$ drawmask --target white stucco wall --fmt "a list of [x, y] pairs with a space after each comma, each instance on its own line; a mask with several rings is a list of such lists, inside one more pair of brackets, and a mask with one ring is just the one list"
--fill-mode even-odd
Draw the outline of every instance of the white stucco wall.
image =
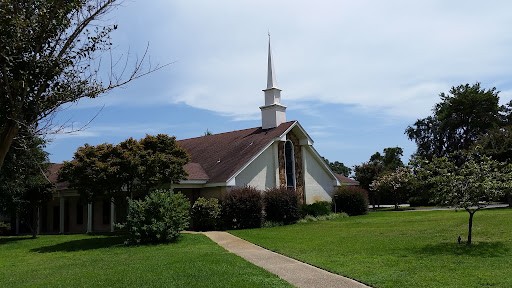
[[313, 154], [314, 152], [309, 149], [306, 146], [303, 150], [304, 163], [305, 167], [305, 183], [306, 203], [309, 204], [319, 201], [331, 201], [331, 195], [334, 188], [335, 180], [331, 174], [326, 171], [322, 165], [318, 160]]
[[241, 186], [248, 185], [256, 188], [262, 190], [276, 186], [276, 170], [274, 156], [274, 151], [273, 146], [275, 143], [269, 147], [261, 154], [251, 163], [235, 177], [235, 186]]

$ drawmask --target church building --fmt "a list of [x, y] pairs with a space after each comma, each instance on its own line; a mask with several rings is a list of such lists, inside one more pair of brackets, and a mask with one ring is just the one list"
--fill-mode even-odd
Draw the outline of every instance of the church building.
[[298, 192], [303, 203], [311, 203], [319, 201], [330, 201], [334, 188], [340, 185], [340, 180], [331, 170], [313, 146], [313, 141], [306, 131], [298, 121], [286, 121], [286, 107], [281, 102], [281, 91], [277, 85], [271, 50], [269, 40], [268, 55], [267, 85], [264, 91], [264, 105], [260, 107], [261, 111], [261, 126], [253, 128], [181, 140], [177, 142], [191, 155], [191, 162], [184, 166], [189, 178], [175, 185], [173, 189], [183, 192], [193, 199], [200, 197], [220, 197], [232, 187], [238, 187], [248, 185], [264, 191], [267, 188], [283, 186], [294, 189]]
[[[313, 203], [319, 201], [330, 201], [336, 186], [345, 185], [357, 185], [354, 180], [333, 173], [313, 146], [313, 141], [299, 121], [286, 121], [286, 107], [281, 102], [281, 91], [277, 86], [269, 40], [267, 85], [264, 91], [264, 104], [261, 108], [261, 126], [252, 128], [187, 139], [179, 140], [178, 144], [187, 151], [191, 160], [184, 168], [188, 175], [187, 179], [172, 185], [174, 191], [183, 193], [193, 201], [200, 197], [212, 198], [210, 197], [222, 198], [231, 188], [249, 185], [260, 190], [284, 186], [296, 190], [299, 194], [302, 203]], [[67, 183], [57, 183], [57, 176], [62, 164], [53, 164], [50, 168], [48, 178], [57, 184], [53, 199], [40, 212], [41, 233], [65, 233], [113, 231], [117, 212], [122, 212], [108, 199], [99, 199], [93, 203], [82, 203], [77, 192], [67, 188]]]

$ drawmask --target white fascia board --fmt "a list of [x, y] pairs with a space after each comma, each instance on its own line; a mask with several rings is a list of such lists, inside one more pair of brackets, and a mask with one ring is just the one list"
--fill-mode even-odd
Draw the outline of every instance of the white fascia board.
[[336, 185], [334, 186], [341, 186], [341, 184], [338, 179], [334, 174], [330, 168], [325, 162], [320, 155], [313, 146], [306, 146], [312, 153], [318, 162], [322, 164], [321, 165], [324, 169], [326, 171], [330, 174], [335, 181]]
[[207, 182], [207, 180], [180, 180], [179, 184], [206, 184]]
[[307, 139], [302, 139], [299, 144], [302, 145], [313, 145], [314, 143], [314, 142], [307, 132], [305, 130], [300, 124], [298, 121], [295, 121], [281, 136], [282, 139], [284, 136], [284, 140], [286, 140], [286, 136], [294, 127], [298, 127], [301, 132], [306, 138]]
[[227, 182], [218, 182], [216, 183], [209, 183], [204, 185], [204, 187], [220, 187], [231, 186], [235, 186], [233, 185], [229, 185], [229, 183]]

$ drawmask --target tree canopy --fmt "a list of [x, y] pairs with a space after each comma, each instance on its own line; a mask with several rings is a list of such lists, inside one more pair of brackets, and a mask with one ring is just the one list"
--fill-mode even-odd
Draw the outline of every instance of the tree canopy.
[[380, 199], [376, 190], [371, 188], [371, 184], [380, 176], [385, 173], [389, 173], [404, 165], [401, 159], [403, 155], [403, 149], [399, 147], [390, 147], [383, 149], [383, 154], [376, 152], [370, 157], [369, 161], [354, 166], [355, 179], [360, 183], [361, 187], [369, 191], [369, 200], [374, 207], [379, 202], [380, 204]]
[[351, 174], [352, 170], [351, 168], [344, 165], [344, 163], [338, 161], [332, 162], [331, 162], [327, 159], [323, 157], [322, 158], [326, 164], [328, 164], [332, 171], [335, 173], [343, 175], [347, 177]]
[[116, 145], [108, 144], [107, 143], [93, 146], [87, 144], [78, 148], [74, 155], [73, 160], [65, 162], [60, 172], [59, 177], [61, 181], [68, 181], [70, 188], [75, 189], [86, 199], [90, 201], [99, 196], [103, 196], [116, 198], [130, 196], [143, 197], [151, 190], [166, 184], [175, 183], [185, 178], [186, 173], [183, 167], [189, 160], [187, 153], [178, 145], [174, 137], [163, 134], [159, 134], [155, 136], [148, 135], [140, 140], [130, 138]]
[[487, 89], [481, 88], [480, 83], [476, 83], [472, 85], [466, 84], [451, 88], [448, 94], [443, 93], [439, 94], [441, 101], [433, 107], [433, 115], [418, 120], [411, 126], [407, 127], [405, 133], [409, 139], [415, 141], [417, 145], [416, 155], [423, 158], [432, 159], [432, 157], [442, 157], [454, 152], [468, 149], [481, 137], [493, 129], [506, 125], [509, 117], [505, 115], [511, 111], [499, 105], [499, 92], [495, 88]]

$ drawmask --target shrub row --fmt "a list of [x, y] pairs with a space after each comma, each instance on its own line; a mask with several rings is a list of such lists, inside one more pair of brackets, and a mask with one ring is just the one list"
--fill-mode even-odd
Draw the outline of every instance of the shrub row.
[[191, 210], [192, 224], [192, 229], [196, 230], [231, 229], [236, 229], [257, 228], [262, 226], [263, 222], [273, 222], [281, 224], [290, 224], [295, 222], [300, 219], [299, 201], [296, 191], [283, 188], [276, 188], [268, 189], [262, 193], [262, 192], [253, 187], [248, 186], [233, 188], [224, 198], [221, 204], [215, 199], [207, 200], [203, 198], [199, 198], [194, 204]]
[[[119, 227], [128, 231], [128, 238], [127, 243], [134, 244], [169, 242], [177, 239], [181, 231], [189, 227], [195, 230], [233, 229], [257, 228], [262, 226], [264, 220], [269, 223], [280, 224], [289, 224], [297, 222], [301, 217], [322, 217], [331, 213], [331, 203], [326, 201], [318, 202], [300, 207], [298, 194], [294, 190], [290, 190], [283, 187], [268, 189], [262, 193], [253, 187], [248, 186], [231, 189], [220, 204], [218, 199], [211, 199], [199, 198], [191, 208], [187, 199], [181, 194], [175, 194], [170, 190], [159, 190], [153, 192], [141, 200], [129, 200], [127, 222]], [[334, 203], [335, 212], [344, 212], [351, 216], [364, 214], [368, 213], [368, 198], [365, 190], [359, 187], [343, 186], [335, 190]]]

